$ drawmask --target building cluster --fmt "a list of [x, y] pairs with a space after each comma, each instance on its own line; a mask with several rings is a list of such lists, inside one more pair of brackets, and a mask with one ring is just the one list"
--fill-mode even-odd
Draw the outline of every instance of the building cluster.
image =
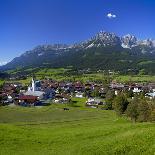
[[14, 103], [15, 105], [28, 106], [37, 106], [46, 105], [49, 103], [68, 103], [71, 101], [72, 97], [80, 98], [87, 97], [88, 99], [86, 103], [87, 106], [94, 105], [104, 104], [102, 100], [106, 97], [107, 89], [112, 90], [117, 96], [119, 92], [124, 91], [130, 91], [133, 93], [139, 93], [144, 92], [145, 96], [150, 98], [151, 99], [155, 97], [155, 83], [143, 84], [131, 83], [133, 84], [123, 84], [112, 81], [106, 88], [103, 84], [99, 84], [92, 82], [90, 82], [82, 83], [78, 81], [74, 82], [58, 82], [54, 80], [47, 80], [47, 79], [39, 81], [32, 78], [32, 80], [30, 86], [28, 87], [23, 86], [22, 84], [18, 82], [12, 83], [5, 83], [3, 86], [0, 90], [0, 94], [1, 104], [6, 105]]

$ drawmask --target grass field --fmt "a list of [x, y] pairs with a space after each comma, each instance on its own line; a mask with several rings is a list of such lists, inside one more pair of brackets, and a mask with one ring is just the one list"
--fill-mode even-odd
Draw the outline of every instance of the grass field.
[[[85, 83], [85, 82], [90, 81], [100, 81], [104, 82], [107, 77], [102, 74], [98, 73], [99, 74], [85, 74], [78, 76], [64, 76], [62, 75], [64, 74], [60, 75], [56, 73], [54, 73], [49, 76], [44, 75], [46, 76], [45, 77], [51, 78], [58, 81], [81, 81]], [[142, 83], [155, 82], [155, 76], [147, 75], [140, 75], [142, 76], [138, 75], [133, 76], [127, 75], [118, 75], [116, 76], [111, 76], [110, 79], [113, 80], [117, 81], [118, 82], [124, 83], [131, 82]], [[8, 81], [6, 82], [20, 82], [24, 85], [29, 85], [31, 81], [32, 77], [30, 77], [24, 80], [20, 80]], [[36, 74], [36, 78], [39, 80], [42, 79], [41, 73], [40, 75]], [[0, 85], [1, 85], [5, 82], [1, 80], [0, 81]]]
[[87, 155], [122, 154], [138, 155], [142, 154], [151, 155], [155, 154], [155, 124], [151, 123], [138, 123], [134, 124], [125, 118], [121, 118], [117, 117], [113, 111], [106, 111], [99, 109], [95, 109], [85, 108], [84, 106], [70, 107], [70, 111], [64, 111], [63, 107], [68, 105], [52, 105], [48, 107], [39, 108], [5, 107], [0, 107], [0, 155], [57, 155]]
[[4, 80], [0, 80], [0, 86], [4, 84]]
[[[105, 81], [110, 80], [110, 81], [115, 80], [118, 82], [124, 83], [129, 82], [139, 82], [144, 83], [151, 82], [155, 82], [155, 76], [151, 75], [123, 75], [115, 74], [107, 75], [104, 73], [98, 72], [100, 73], [82, 74], [78, 75], [78, 74], [73, 75], [68, 72], [72, 69], [58, 68], [29, 68], [24, 70], [24, 71], [31, 72], [29, 73], [30, 77], [24, 80], [18, 80], [17, 82], [20, 82], [24, 84], [24, 85], [28, 85], [30, 83], [32, 74], [36, 74], [35, 75], [38, 80], [40, 79], [51, 78], [58, 81], [80, 81], [84, 82], [91, 81], [100, 81], [104, 83]], [[8, 73], [13, 74], [15, 74], [23, 70], [20, 68], [19, 69], [13, 70], [9, 70]], [[149, 61], [146, 63], [150, 63]], [[11, 82], [13, 82], [12, 81], [8, 81]], [[142, 61], [141, 63], [143, 63]], [[17, 81], [14, 81], [15, 82]]]
[[116, 76], [114, 79], [117, 81], [122, 82], [145, 82], [143, 83], [148, 82], [155, 82], [155, 76], [147, 75], [133, 75], [135, 76], [126, 75], [122, 76], [124, 75], [118, 75], [120, 76]]

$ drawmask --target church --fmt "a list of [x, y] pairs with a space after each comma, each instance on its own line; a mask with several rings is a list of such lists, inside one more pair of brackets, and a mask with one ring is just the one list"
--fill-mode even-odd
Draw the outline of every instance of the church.
[[38, 81], [33, 78], [32, 79], [31, 84], [28, 88], [27, 92], [24, 93], [24, 95], [29, 96], [34, 96], [38, 98], [40, 100], [44, 98], [44, 96], [45, 92], [43, 91], [41, 91], [41, 86], [40, 81]]

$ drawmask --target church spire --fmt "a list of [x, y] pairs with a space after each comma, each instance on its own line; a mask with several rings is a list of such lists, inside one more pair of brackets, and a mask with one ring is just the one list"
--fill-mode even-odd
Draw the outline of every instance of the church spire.
[[34, 92], [36, 90], [35, 85], [35, 81], [33, 76], [32, 79], [32, 91]]

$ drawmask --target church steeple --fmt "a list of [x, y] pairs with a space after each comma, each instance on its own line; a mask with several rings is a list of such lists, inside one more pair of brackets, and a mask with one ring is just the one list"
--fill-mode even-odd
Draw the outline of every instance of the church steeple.
[[32, 78], [32, 91], [34, 92], [36, 89], [35, 85], [35, 81], [33, 77]]

